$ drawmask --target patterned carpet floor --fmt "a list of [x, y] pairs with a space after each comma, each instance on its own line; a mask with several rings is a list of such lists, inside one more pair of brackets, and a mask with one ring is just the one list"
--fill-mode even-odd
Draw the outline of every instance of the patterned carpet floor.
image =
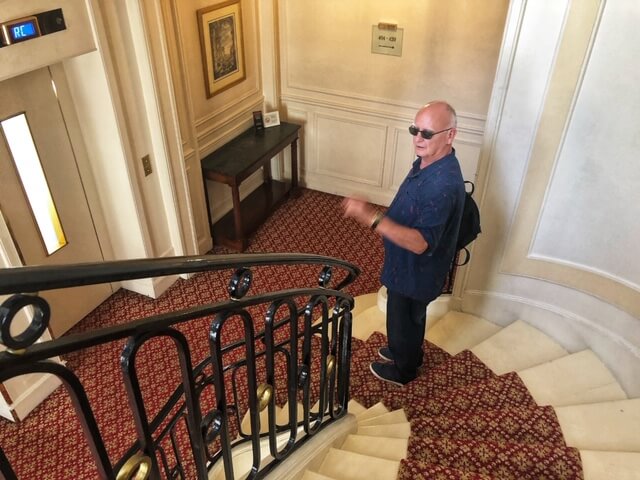
[[[579, 452], [565, 446], [554, 411], [536, 405], [518, 378], [509, 374], [496, 376], [469, 351], [452, 356], [436, 346], [425, 342], [425, 362], [419, 378], [401, 389], [376, 380], [369, 371], [368, 364], [377, 358], [377, 349], [387, 342], [383, 334], [375, 333], [367, 341], [353, 340], [351, 396], [366, 407], [381, 401], [389, 408], [404, 408], [412, 426], [409, 455], [401, 464], [399, 478], [406, 479], [582, 479]], [[382, 242], [373, 232], [341, 217], [340, 197], [303, 189], [301, 197], [286, 201], [251, 238], [247, 253], [294, 252], [321, 254], [343, 259], [358, 266], [363, 272], [346, 291], [354, 296], [377, 291], [383, 256]], [[62, 480], [99, 478], [65, 390], [60, 388], [21, 422], [16, 424], [0, 419], [0, 444], [20, 479]], [[114, 342], [65, 356], [64, 360], [85, 386], [110, 458], [121, 458], [136, 438], [134, 422], [128, 407], [119, 362], [124, 342]], [[226, 299], [228, 282], [232, 271], [199, 273], [188, 280], [179, 280], [156, 301], [125, 290], [118, 291], [69, 332], [78, 333], [128, 322], [134, 319]], [[166, 340], [156, 339], [143, 347], [139, 369], [144, 400], [150, 416], [157, 412], [179, 381], [179, 375]], [[254, 271], [253, 293], [290, 287], [315, 286], [319, 267], [302, 266], [282, 271], [277, 267], [263, 267]], [[194, 365], [209, 354], [208, 334], [211, 318], [202, 318], [180, 325], [179, 329], [188, 338]], [[243, 336], [239, 325], [230, 325], [224, 341], [231, 342]], [[193, 478], [193, 466], [185, 462], [185, 478]], [[276, 401], [281, 406], [285, 401], [282, 391], [276, 391]], [[203, 400], [203, 412], [213, 407], [212, 400]], [[212, 254], [232, 253], [217, 246]], [[259, 376], [264, 374], [264, 365], [258, 365]], [[262, 312], [255, 312], [254, 319], [260, 319]]]

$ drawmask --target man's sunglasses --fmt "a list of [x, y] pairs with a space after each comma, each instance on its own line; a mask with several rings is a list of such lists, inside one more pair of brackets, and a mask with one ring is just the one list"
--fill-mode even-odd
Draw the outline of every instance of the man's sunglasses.
[[410, 126], [409, 127], [409, 131], [412, 136], [416, 136], [416, 135], [420, 134], [422, 138], [429, 140], [430, 139], [435, 135], [441, 133], [451, 130], [456, 127], [452, 127], [439, 131], [435, 132], [428, 130], [420, 130], [417, 126], [413, 125], [412, 125]]

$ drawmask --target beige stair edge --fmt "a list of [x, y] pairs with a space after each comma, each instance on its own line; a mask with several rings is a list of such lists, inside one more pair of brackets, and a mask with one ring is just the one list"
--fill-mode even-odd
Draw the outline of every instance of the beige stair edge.
[[400, 463], [397, 461], [383, 459], [337, 449], [331, 448], [327, 454], [319, 469], [312, 469], [315, 471], [324, 475], [342, 480], [367, 480], [375, 478], [377, 480], [396, 480]]
[[[366, 310], [372, 307], [377, 307], [377, 300], [378, 294], [376, 292], [372, 293], [366, 294], [354, 297], [354, 307], [351, 312], [352, 316], [352, 336], [365, 340], [369, 337], [363, 338], [354, 334], [355, 329], [357, 324], [356, 321], [357, 317], [361, 314]], [[315, 325], [321, 322], [322, 320], [321, 316], [314, 320], [313, 324]], [[362, 320], [358, 324], [358, 326], [363, 323]]]
[[354, 307], [351, 313], [353, 318], [354, 318], [364, 311], [373, 306], [378, 306], [378, 294], [379, 293], [375, 292], [367, 294], [361, 295], [354, 297]]
[[540, 365], [519, 371], [518, 374], [538, 405], [549, 405], [558, 406], [613, 401], [627, 399], [627, 395], [606, 366], [591, 350], [584, 350]]
[[426, 339], [444, 350], [449, 354], [454, 355], [464, 350], [470, 349], [498, 332], [502, 327], [477, 316], [461, 312], [454, 311], [450, 311], [436, 324], [432, 326], [428, 325]]
[[354, 434], [349, 434], [339, 449], [370, 456], [399, 461], [406, 458], [408, 450], [408, 438], [377, 437], [365, 436]]
[[[320, 466], [329, 449], [342, 444], [347, 436], [355, 432], [357, 428], [357, 423], [355, 415], [348, 414], [339, 421], [327, 426], [317, 433], [288, 457], [287, 461], [283, 462], [274, 468], [269, 474], [268, 479], [287, 480], [300, 480], [307, 469], [317, 473]], [[248, 454], [251, 455], [251, 444], [246, 446], [248, 450]], [[212, 480], [215, 478], [210, 475], [208, 479]]]
[[352, 337], [365, 341], [376, 331], [384, 333], [386, 332], [386, 318], [384, 313], [380, 311], [377, 305], [373, 305], [353, 317], [352, 333]]
[[411, 434], [411, 426], [410, 422], [384, 425], [362, 426], [358, 426], [356, 433], [358, 435], [381, 437], [399, 438], [404, 439], [409, 438]]
[[513, 371], [517, 371], [554, 360], [567, 355], [567, 351], [554, 340], [539, 330], [520, 320], [517, 320], [477, 345], [470, 349], [480, 360], [496, 374], [500, 375]]
[[[440, 295], [438, 298], [430, 303], [427, 309], [427, 330], [434, 326], [451, 310], [452, 304], [452, 295]], [[386, 318], [386, 313], [387, 291], [386, 287], [382, 286], [378, 291], [378, 300], [377, 304], [379, 309]], [[386, 334], [386, 330], [379, 330]]]
[[356, 415], [359, 423], [367, 419], [371, 418], [385, 414], [389, 412], [389, 410], [382, 402], [378, 402], [368, 409], [361, 413]]
[[580, 450], [580, 454], [583, 468], [584, 480], [638, 480], [640, 477], [640, 453], [632, 452], [609, 452], [584, 450]]
[[381, 415], [363, 419], [358, 418], [358, 427], [367, 426], [382, 425], [404, 423], [408, 421], [405, 413], [403, 409], [399, 409], [392, 411], [388, 412]]
[[301, 478], [301, 480], [337, 480], [332, 477], [328, 477], [324, 475], [314, 472], [310, 470], [306, 470]]
[[368, 409], [353, 399], [351, 399], [348, 404], [348, 412], [357, 416], [363, 413]]
[[640, 453], [640, 399], [631, 399], [629, 400], [558, 407], [554, 408], [567, 445], [583, 450], [610, 451], [619, 451]]

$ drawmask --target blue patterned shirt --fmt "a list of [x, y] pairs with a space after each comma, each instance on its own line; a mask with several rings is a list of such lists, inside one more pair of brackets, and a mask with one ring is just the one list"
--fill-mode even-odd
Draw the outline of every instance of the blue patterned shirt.
[[400, 187], [386, 214], [391, 219], [398, 224], [416, 229], [421, 233], [428, 244], [427, 250], [421, 254], [415, 254], [384, 239], [385, 256], [381, 279], [382, 283], [389, 290], [420, 301], [430, 302], [440, 295], [454, 256], [457, 237], [463, 209], [465, 191], [463, 178], [454, 150], [450, 154], [420, 170], [420, 157], [415, 160], [411, 170]]

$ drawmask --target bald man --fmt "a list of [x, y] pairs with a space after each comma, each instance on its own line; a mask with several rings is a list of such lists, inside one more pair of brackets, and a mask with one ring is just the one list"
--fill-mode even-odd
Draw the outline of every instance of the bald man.
[[465, 193], [463, 177], [452, 145], [456, 134], [457, 119], [455, 110], [443, 100], [425, 104], [417, 113], [414, 122], [409, 128], [417, 158], [385, 214], [362, 199], [348, 198], [343, 201], [344, 215], [370, 227], [383, 238], [385, 255], [381, 281], [387, 288], [387, 312], [386, 317], [388, 346], [380, 349], [379, 354], [384, 362], [373, 362], [370, 366], [372, 373], [381, 380], [397, 385], [404, 385], [417, 377], [418, 370], [422, 364], [424, 352], [422, 348], [426, 325], [426, 307], [440, 295], [454, 256], [457, 237], [461, 219]]

